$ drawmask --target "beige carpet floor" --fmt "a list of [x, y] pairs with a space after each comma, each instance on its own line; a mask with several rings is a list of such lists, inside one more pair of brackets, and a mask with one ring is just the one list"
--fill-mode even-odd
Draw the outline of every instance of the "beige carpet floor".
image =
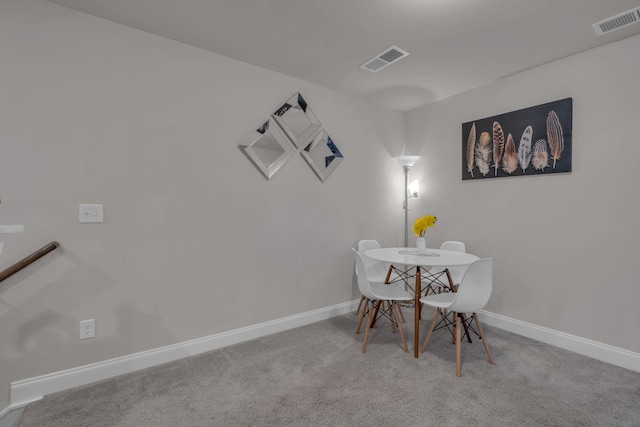
[[[640, 426], [640, 374], [494, 328], [485, 327], [485, 333], [497, 365], [489, 365], [480, 341], [463, 344], [462, 378], [456, 378], [454, 346], [444, 330], [436, 333], [427, 352], [417, 359], [402, 351], [398, 334], [393, 334], [385, 321], [373, 332], [366, 355], [360, 352], [363, 335], [354, 335], [357, 317], [351, 314], [89, 385], [46, 396], [26, 408], [19, 427], [33, 427], [248, 426], [607, 426]], [[404, 329], [411, 340], [412, 320], [407, 318]], [[421, 325], [426, 331], [429, 321], [424, 320]]]

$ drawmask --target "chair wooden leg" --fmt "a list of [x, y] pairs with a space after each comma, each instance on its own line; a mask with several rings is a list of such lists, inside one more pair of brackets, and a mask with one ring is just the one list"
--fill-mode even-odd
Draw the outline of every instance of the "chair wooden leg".
[[[372, 303], [369, 309], [369, 318], [368, 320], [364, 338], [362, 349], [362, 353], [365, 353], [369, 334], [372, 325], [374, 321], [375, 315], [377, 314], [381, 301], [376, 301], [374, 305], [374, 303]], [[375, 304], [375, 309], [374, 307]]]
[[455, 317], [455, 324], [456, 346], [456, 376], [461, 377], [461, 329], [462, 329], [460, 324], [461, 320], [457, 313], [453, 313]]
[[363, 302], [364, 302], [366, 298], [365, 299], [364, 295], [361, 295], [359, 303], [357, 307], [357, 309], [355, 313], [357, 315], [359, 314], [361, 307], [362, 309]]
[[437, 323], [439, 319], [441, 313], [441, 309], [437, 307], [436, 313], [431, 324], [429, 329], [425, 337], [425, 339], [421, 348], [420, 347], [420, 351], [422, 354], [425, 350], [428, 342]]
[[448, 313], [452, 315], [451, 324], [453, 329], [452, 330], [451, 344], [454, 344], [455, 346], [456, 340], [456, 331], [455, 333], [456, 327], [456, 313], [452, 312], [450, 312]]
[[400, 319], [404, 324], [405, 320], [402, 310], [402, 309], [398, 304], [397, 307], [399, 313]]
[[445, 269], [446, 275], [447, 275], [447, 279], [450, 285], [451, 291], [451, 292], [455, 292], [457, 291], [456, 287], [453, 282], [449, 269]]
[[392, 320], [393, 318], [397, 322], [398, 330], [400, 334], [402, 341], [404, 350], [407, 354], [409, 352], [405, 336], [400, 322], [399, 321], [399, 316], [400, 310], [398, 305], [395, 301], [393, 302], [392, 303], [392, 313], [393, 315]]
[[374, 309], [373, 317], [373, 322], [371, 326], [371, 327], [375, 328], [377, 325], [377, 320], [380, 307], [380, 304], [373, 304], [371, 305], [376, 307], [374, 308], [373, 307], [370, 309]]
[[358, 325], [355, 332], [357, 335], [360, 331], [361, 327], [364, 317], [366, 314], [370, 309], [370, 305], [368, 299], [365, 299], [365, 304], [360, 314]]
[[394, 314], [393, 311], [393, 304], [395, 304], [391, 301], [387, 301], [383, 302], [383, 309], [387, 310], [388, 313], [391, 320], [390, 322], [391, 324], [392, 333], [395, 333], [396, 331], [395, 323], [393, 319]]
[[489, 360], [489, 363], [493, 365], [495, 364], [491, 353], [488, 346], [486, 339], [476, 313], [473, 313], [473, 317], [474, 317], [478, 332], [481, 338], [482, 343]]
[[470, 335], [467, 323], [467, 318], [465, 314], [464, 313], [460, 313], [459, 316], [461, 316], [461, 322], [465, 332], [465, 334], [469, 343], [472, 343], [471, 335]]
[[[385, 284], [389, 284], [391, 275], [394, 268], [394, 266], [392, 265], [390, 265], [384, 282]], [[403, 321], [401, 322], [405, 322], [405, 319], [401, 308], [398, 305], [398, 309], [400, 314], [400, 319]]]
[[394, 267], [392, 266], [394, 265], [390, 265], [388, 269], [387, 275], [384, 283], [388, 284], [390, 279], [390, 277]]

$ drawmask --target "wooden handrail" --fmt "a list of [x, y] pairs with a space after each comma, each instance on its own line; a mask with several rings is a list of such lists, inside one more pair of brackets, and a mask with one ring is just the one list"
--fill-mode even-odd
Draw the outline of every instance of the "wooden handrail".
[[0, 273], [0, 283], [6, 279], [21, 270], [25, 268], [40, 258], [59, 247], [59, 243], [54, 241], [43, 247], [37, 251], [18, 262], [14, 264]]

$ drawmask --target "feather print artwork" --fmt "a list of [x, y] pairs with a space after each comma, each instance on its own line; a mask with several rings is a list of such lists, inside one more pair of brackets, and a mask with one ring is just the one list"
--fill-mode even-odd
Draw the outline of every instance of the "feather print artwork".
[[495, 176], [497, 176], [499, 165], [502, 158], [503, 153], [504, 149], [504, 133], [501, 126], [498, 122], [493, 122], [493, 150], [494, 170]]
[[479, 169], [482, 174], [486, 176], [490, 169], [491, 158], [490, 135], [486, 132], [482, 132], [480, 136], [477, 143], [475, 150], [475, 162]]
[[473, 123], [472, 127], [469, 134], [466, 149], [466, 156], [467, 170], [471, 175], [472, 178], [473, 176], [474, 154], [476, 134], [476, 130], [475, 123]]
[[563, 132], [557, 114], [553, 110], [548, 113], [546, 122], [547, 128], [547, 139], [550, 153], [550, 157], [553, 161], [553, 167], [555, 170], [556, 161], [559, 160], [564, 149], [564, 143]]
[[518, 149], [518, 161], [523, 172], [524, 173], [530, 162], [532, 154], [531, 149], [532, 140], [532, 136], [533, 130], [531, 126], [527, 126], [525, 130], [522, 135]]
[[534, 169], [539, 170], [544, 170], [545, 167], [548, 167], [548, 153], [546, 141], [543, 139], [539, 139], [534, 145], [533, 149], [531, 162]]
[[573, 98], [566, 98], [555, 101], [482, 118], [476, 118], [462, 123], [458, 136], [458, 159], [462, 153], [461, 177], [463, 181], [480, 179], [538, 175], [572, 172], [573, 142]]
[[505, 173], [511, 174], [517, 170], [518, 164], [518, 158], [516, 149], [514, 141], [512, 136], [509, 132], [502, 161], [503, 166], [502, 168]]

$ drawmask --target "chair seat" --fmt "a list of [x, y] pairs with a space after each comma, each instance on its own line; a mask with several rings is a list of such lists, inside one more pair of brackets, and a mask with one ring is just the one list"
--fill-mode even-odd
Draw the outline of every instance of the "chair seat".
[[400, 301], [409, 301], [414, 300], [414, 296], [406, 291], [403, 284], [389, 284], [377, 283], [375, 282], [370, 284], [373, 291], [380, 299]]
[[443, 293], [437, 294], [432, 294], [426, 297], [422, 297], [420, 300], [421, 303], [430, 305], [435, 307], [446, 308], [450, 307], [455, 300], [456, 294], [451, 292], [447, 292]]

